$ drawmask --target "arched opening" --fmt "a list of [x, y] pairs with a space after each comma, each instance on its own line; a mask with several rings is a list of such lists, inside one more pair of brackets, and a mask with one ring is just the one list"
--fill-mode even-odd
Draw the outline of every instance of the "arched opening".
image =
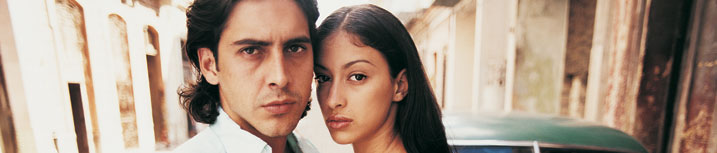
[[73, 0], [55, 0], [55, 11], [57, 19], [56, 26], [59, 39], [57, 40], [60, 44], [58, 46], [63, 56], [61, 60], [64, 73], [70, 73], [77, 78], [71, 78], [72, 82], [68, 84], [69, 93], [75, 132], [77, 141], [78, 152], [89, 152], [93, 143], [96, 150], [100, 147], [98, 145], [99, 137], [96, 112], [95, 107], [95, 101], [93, 83], [85, 27], [84, 13], [83, 8], [80, 4]]
[[111, 51], [114, 58], [113, 65], [115, 69], [115, 77], [120, 113], [122, 129], [122, 133], [126, 148], [134, 148], [138, 147], [137, 119], [136, 115], [133, 88], [131, 68], [127, 34], [126, 22], [118, 15], [112, 14], [109, 15], [110, 27], [110, 32]]
[[168, 149], [169, 145], [167, 123], [165, 120], [166, 116], [164, 87], [164, 83], [162, 75], [161, 60], [158, 35], [156, 29], [150, 26], [146, 26], [144, 30], [145, 36], [145, 49], [146, 55], [148, 76], [151, 98], [155, 142], [157, 150], [164, 150]]

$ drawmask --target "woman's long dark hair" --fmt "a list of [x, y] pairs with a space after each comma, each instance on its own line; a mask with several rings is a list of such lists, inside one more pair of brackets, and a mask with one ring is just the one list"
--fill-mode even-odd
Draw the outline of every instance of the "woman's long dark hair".
[[414, 43], [409, 33], [399, 20], [389, 12], [375, 5], [368, 4], [348, 7], [344, 7], [334, 12], [324, 20], [317, 30], [317, 43], [314, 57], [321, 53], [321, 43], [332, 33], [342, 30], [358, 37], [363, 44], [380, 51], [388, 62], [392, 76], [396, 77], [401, 70], [406, 69], [405, 75], [408, 81], [408, 92], [406, 96], [398, 105], [394, 129], [399, 135], [407, 152], [412, 153], [424, 152], [429, 153], [446, 153], [450, 151], [441, 117], [441, 113], [429, 83]]

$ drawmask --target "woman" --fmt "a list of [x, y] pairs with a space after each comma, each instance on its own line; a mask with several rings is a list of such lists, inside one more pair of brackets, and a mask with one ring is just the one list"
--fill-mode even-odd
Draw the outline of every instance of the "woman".
[[353, 144], [354, 152], [359, 153], [375, 152], [444, 153], [450, 152], [441, 118], [439, 109], [420, 60], [414, 43], [408, 32], [398, 19], [389, 12], [374, 5], [359, 5], [339, 9], [325, 19], [318, 29], [315, 58], [315, 69], [317, 84], [317, 96], [328, 128], [334, 141], [340, 144]]

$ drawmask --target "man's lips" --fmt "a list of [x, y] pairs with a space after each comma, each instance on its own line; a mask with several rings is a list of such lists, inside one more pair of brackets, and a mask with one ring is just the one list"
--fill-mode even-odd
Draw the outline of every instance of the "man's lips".
[[354, 120], [351, 119], [343, 116], [336, 115], [332, 116], [325, 120], [329, 128], [336, 129], [338, 129], [346, 127]]
[[292, 105], [296, 103], [295, 101], [283, 100], [279, 101], [274, 101], [260, 106], [269, 112], [273, 114], [282, 114], [287, 113], [290, 109]]

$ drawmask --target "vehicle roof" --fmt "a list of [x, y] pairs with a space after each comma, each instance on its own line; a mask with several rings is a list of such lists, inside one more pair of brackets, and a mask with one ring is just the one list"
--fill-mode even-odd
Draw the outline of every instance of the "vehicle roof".
[[443, 120], [449, 142], [456, 141], [489, 140], [493, 142], [499, 141], [504, 142], [535, 142], [549, 144], [555, 144], [569, 146], [578, 146], [592, 148], [598, 148], [640, 153], [647, 153], [643, 146], [636, 140], [632, 137], [618, 130], [597, 124], [585, 121], [546, 115], [541, 115], [526, 113], [451, 113], [443, 115]]

